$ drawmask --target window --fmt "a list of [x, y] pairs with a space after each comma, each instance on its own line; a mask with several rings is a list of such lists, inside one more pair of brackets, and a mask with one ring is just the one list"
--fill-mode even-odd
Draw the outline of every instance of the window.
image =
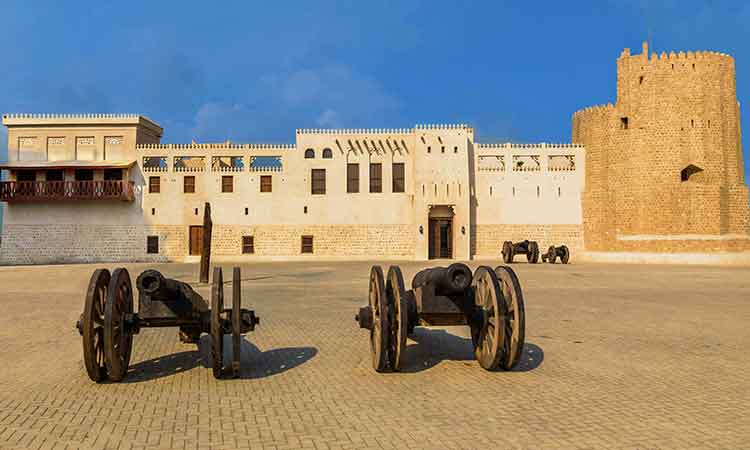
[[697, 166], [691, 164], [681, 170], [681, 181], [685, 182], [689, 180], [694, 181], [701, 181], [702, 178], [701, 173], [703, 169]]
[[18, 171], [16, 177], [17, 181], [21, 182], [25, 182], [36, 181], [36, 171], [24, 170], [20, 170], [22, 171]]
[[392, 168], [392, 192], [397, 193], [401, 193], [405, 192], [405, 163], [393, 163]]
[[184, 176], [183, 181], [183, 192], [186, 193], [195, 193], [195, 176]]
[[642, 84], [644, 80], [644, 76], [640, 76], [639, 79], [639, 84]]
[[621, 121], [620, 126], [621, 129], [627, 130], [629, 125], [628, 117], [623, 117], [619, 120]]
[[270, 175], [261, 175], [260, 178], [260, 192], [264, 193], [268, 193], [272, 192], [272, 176]]
[[253, 254], [254, 252], [254, 237], [252, 236], [243, 236], [242, 239], [242, 253], [245, 254]]
[[63, 170], [48, 170], [46, 174], [46, 180], [49, 181], [64, 181], [64, 174]]
[[147, 236], [147, 253], [150, 254], [158, 254], [159, 252], [159, 243], [158, 236]]
[[313, 236], [309, 235], [306, 235], [301, 237], [301, 253], [305, 254], [306, 253], [312, 254], [313, 252]]
[[149, 193], [160, 193], [160, 177], [156, 176], [151, 176], [153, 177], [149, 177]]
[[103, 173], [103, 177], [105, 181], [122, 181], [123, 177], [122, 169], [106, 169]]
[[431, 153], [431, 148], [429, 145], [427, 148], [427, 153]]
[[370, 193], [378, 193], [382, 192], [382, 163], [370, 163]]
[[458, 147], [456, 146], [454, 146], [454, 153], [458, 153]]
[[441, 153], [445, 153], [445, 146], [441, 146]]
[[304, 158], [307, 159], [311, 159], [315, 157], [315, 154], [314, 149], [310, 148], [309, 148], [305, 151], [304, 156]]
[[323, 150], [322, 157], [324, 159], [332, 159], [332, 151], [330, 148], [326, 148]]
[[314, 195], [324, 195], [326, 192], [326, 174], [325, 169], [311, 169], [311, 193]]
[[93, 170], [89, 169], [78, 169], [76, 170], [75, 171], [75, 180], [78, 181], [93, 181], [94, 177], [94, 173]]
[[355, 163], [348, 163], [347, 166], [347, 193], [359, 193], [359, 164]]
[[233, 192], [233, 176], [222, 176], [222, 193], [229, 193]]

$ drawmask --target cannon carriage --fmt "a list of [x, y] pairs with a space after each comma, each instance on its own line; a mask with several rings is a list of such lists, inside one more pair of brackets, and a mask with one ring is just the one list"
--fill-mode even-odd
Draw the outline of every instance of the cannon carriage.
[[378, 372], [397, 371], [403, 366], [407, 337], [413, 334], [416, 326], [466, 325], [470, 327], [475, 356], [482, 367], [488, 370], [502, 369], [509, 370], [518, 365], [524, 343], [525, 319], [523, 293], [517, 277], [511, 267], [501, 266], [494, 269], [481, 265], [473, 274], [466, 264], [457, 263], [449, 266], [422, 270], [414, 276], [411, 289], [406, 291], [401, 270], [398, 266], [391, 266], [385, 278], [381, 266], [372, 266], [369, 279], [368, 304], [360, 308], [355, 318], [361, 328], [369, 330], [373, 368]]
[[525, 254], [527, 258], [527, 261], [532, 264], [536, 264], [538, 261], [540, 256], [538, 243], [534, 241], [525, 240], [520, 242], [514, 243], [510, 241], [505, 241], [503, 244], [502, 251], [503, 261], [507, 264], [513, 263], [515, 255]]
[[126, 268], [118, 268], [111, 273], [106, 269], [96, 269], [89, 282], [84, 305], [84, 310], [76, 324], [82, 338], [85, 367], [89, 377], [96, 382], [107, 380], [117, 382], [125, 378], [130, 360], [134, 336], [143, 328], [178, 327], [181, 342], [198, 344], [202, 333], [208, 333], [212, 339], [212, 360], [213, 376], [221, 378], [229, 372], [223, 365], [223, 334], [232, 334], [233, 353], [231, 371], [236, 378], [240, 373], [240, 356], [241, 336], [255, 328], [259, 320], [254, 311], [241, 308], [241, 282], [240, 269], [236, 266], [233, 271], [231, 308], [224, 309], [224, 286], [222, 268], [214, 267], [210, 306], [189, 284], [165, 277], [157, 270], [147, 270], [140, 274], [136, 282], [139, 295], [137, 313], [133, 307], [133, 292], [130, 276]]
[[542, 255], [542, 262], [546, 262], [551, 264], [555, 264], [558, 257], [562, 264], [568, 264], [570, 257], [570, 252], [567, 246], [563, 245], [559, 247], [553, 246], [549, 246], [548, 252]]

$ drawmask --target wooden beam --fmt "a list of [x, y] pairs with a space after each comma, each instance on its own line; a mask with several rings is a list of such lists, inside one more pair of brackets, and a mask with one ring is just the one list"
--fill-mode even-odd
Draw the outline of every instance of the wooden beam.
[[211, 246], [212, 224], [210, 203], [206, 202], [204, 209], [203, 231], [202, 236], [202, 247], [200, 267], [200, 283], [209, 283], [209, 274], [210, 260]]

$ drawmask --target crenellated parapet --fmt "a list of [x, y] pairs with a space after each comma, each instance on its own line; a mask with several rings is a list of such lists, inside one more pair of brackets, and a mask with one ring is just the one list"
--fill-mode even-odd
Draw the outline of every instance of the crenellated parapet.
[[570, 143], [477, 143], [476, 145], [479, 150], [490, 149], [559, 149], [583, 149], [586, 147], [582, 144]]
[[137, 114], [104, 114], [100, 113], [82, 114], [59, 114], [37, 113], [10, 113], [1, 115], [3, 119], [133, 119], [143, 117]]
[[113, 126], [134, 125], [138, 126], [142, 129], [147, 129], [148, 133], [156, 137], [156, 139], [160, 138], [163, 133], [163, 129], [155, 122], [145, 116], [136, 114], [111, 113], [64, 114], [44, 113], [7, 113], [2, 115], [2, 124], [8, 127], [19, 127], [64, 126], [68, 127], [75, 126]]
[[609, 114], [615, 111], [615, 107], [611, 102], [606, 104], [601, 104], [588, 107], [579, 110], [573, 113], [574, 120], [576, 117], [592, 115], [604, 115]]
[[234, 149], [241, 150], [272, 150], [287, 151], [296, 149], [296, 144], [236, 144], [229, 142], [223, 143], [201, 143], [179, 144], [140, 144], [136, 146], [136, 150], [197, 150], [195, 151], [210, 150]]
[[407, 128], [371, 128], [363, 129], [365, 128], [349, 129], [311, 129], [306, 128], [302, 129], [297, 129], [295, 134], [312, 134], [335, 135], [360, 135], [364, 134], [383, 135], [404, 134], [408, 134], [412, 132], [412, 130]]

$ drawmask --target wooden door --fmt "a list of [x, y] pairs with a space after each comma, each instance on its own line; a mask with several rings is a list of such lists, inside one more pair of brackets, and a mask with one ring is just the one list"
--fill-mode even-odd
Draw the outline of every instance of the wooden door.
[[201, 255], [202, 251], [203, 231], [203, 226], [190, 226], [189, 231], [189, 255]]
[[439, 230], [440, 242], [439, 253], [441, 258], [452, 258], [452, 219], [441, 219], [439, 225]]

